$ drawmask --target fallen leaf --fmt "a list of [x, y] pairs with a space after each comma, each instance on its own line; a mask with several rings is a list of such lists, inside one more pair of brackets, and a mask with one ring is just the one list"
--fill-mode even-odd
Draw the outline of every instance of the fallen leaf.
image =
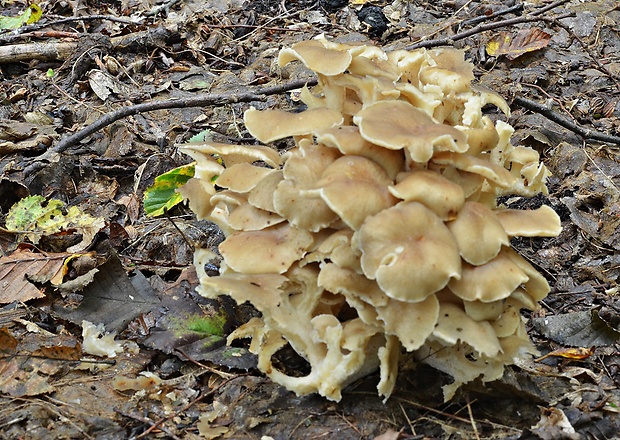
[[525, 53], [541, 49], [547, 46], [551, 38], [551, 35], [537, 28], [520, 29], [514, 38], [507, 32], [502, 32], [487, 43], [486, 48], [487, 54], [491, 56], [497, 56], [504, 55], [510, 60], [514, 60]]
[[535, 361], [539, 362], [549, 357], [559, 357], [572, 360], [584, 360], [588, 358], [594, 354], [595, 347], [585, 348], [579, 347], [577, 348], [564, 348], [555, 350], [543, 356], [536, 359]]

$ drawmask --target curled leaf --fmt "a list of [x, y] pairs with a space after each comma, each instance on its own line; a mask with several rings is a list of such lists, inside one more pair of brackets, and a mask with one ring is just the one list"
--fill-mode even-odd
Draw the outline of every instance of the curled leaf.
[[513, 37], [507, 32], [502, 32], [487, 43], [486, 48], [487, 54], [491, 56], [496, 56], [505, 55], [509, 60], [513, 60], [527, 52], [530, 52], [541, 49], [547, 46], [551, 38], [551, 35], [537, 28], [531, 28], [527, 29], [522, 29]]

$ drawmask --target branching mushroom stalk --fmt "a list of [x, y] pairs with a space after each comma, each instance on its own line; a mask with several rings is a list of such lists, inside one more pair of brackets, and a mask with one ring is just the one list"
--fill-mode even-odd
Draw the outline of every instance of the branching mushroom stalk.
[[[198, 217], [215, 221], [227, 236], [219, 248], [223, 260], [219, 276], [209, 278], [203, 268], [213, 253], [197, 248], [194, 261], [200, 276], [200, 294], [209, 297], [228, 294], [240, 304], [248, 301], [262, 314], [235, 330], [228, 339], [251, 337], [250, 350], [258, 355], [258, 368], [272, 379], [298, 394], [318, 393], [337, 402], [345, 385], [379, 368], [378, 393], [387, 399], [394, 389], [401, 349], [414, 352], [417, 358], [452, 376], [454, 381], [444, 387], [444, 398], [449, 400], [460, 386], [479, 377], [483, 381], [497, 380], [516, 357], [536, 352], [526, 333], [520, 309], [535, 310], [550, 289], [545, 279], [509, 245], [511, 236], [557, 236], [561, 229], [558, 216], [547, 205], [535, 210], [513, 210], [497, 204], [498, 196], [547, 193], [546, 182], [549, 173], [534, 149], [510, 144], [513, 128], [502, 120], [495, 123], [481, 111], [489, 103], [509, 114], [508, 106], [499, 95], [472, 85], [473, 68], [460, 51], [452, 48], [386, 52], [375, 46], [335, 44], [320, 37], [280, 51], [280, 66], [299, 60], [318, 75], [318, 86], [302, 90], [301, 98], [308, 108], [300, 113], [249, 109], [244, 118], [248, 132], [264, 143], [293, 136], [297, 147], [281, 155], [268, 146], [243, 146], [212, 143], [182, 145], [182, 150], [197, 160], [195, 176], [181, 191]], [[292, 377], [274, 367], [272, 357], [287, 344], [310, 363], [311, 372], [305, 377]]]

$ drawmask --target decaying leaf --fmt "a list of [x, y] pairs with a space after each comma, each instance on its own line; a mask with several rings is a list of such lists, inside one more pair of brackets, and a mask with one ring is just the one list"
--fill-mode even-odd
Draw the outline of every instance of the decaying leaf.
[[44, 297], [44, 293], [32, 283], [45, 283], [49, 281], [53, 286], [60, 286], [64, 281], [66, 276], [72, 269], [72, 264], [78, 264], [86, 260], [94, 260], [94, 256], [90, 253], [86, 254], [60, 253], [36, 253], [25, 250], [19, 250], [10, 255], [0, 258], [0, 304], [5, 304], [17, 301], [24, 302], [32, 299]]
[[562, 345], [576, 347], [605, 346], [614, 344], [620, 337], [620, 333], [608, 325], [598, 314], [598, 310], [585, 311], [532, 319], [532, 323], [535, 329], [546, 337]]
[[0, 29], [16, 29], [20, 27], [25, 24], [29, 24], [36, 23], [43, 15], [41, 7], [34, 3], [31, 3], [28, 7], [23, 13], [18, 16], [14, 17], [0, 16]]
[[105, 219], [95, 217], [83, 212], [76, 206], [66, 208], [62, 201], [54, 199], [47, 201], [43, 196], [33, 195], [23, 199], [11, 207], [6, 219], [6, 229], [11, 232], [22, 234], [36, 245], [43, 236], [49, 236], [64, 231], [75, 230], [82, 234], [82, 241], [66, 250], [70, 252], [78, 252], [89, 246], [95, 236], [105, 225]]
[[195, 163], [191, 163], [174, 169], [167, 172], [156, 177], [153, 185], [146, 190], [144, 196], [144, 205], [145, 213], [149, 216], [157, 216], [161, 215], [183, 201], [183, 197], [176, 190], [184, 185], [188, 180], [194, 176], [195, 167]]
[[547, 354], [536, 359], [535, 361], [539, 362], [549, 357], [560, 357], [565, 359], [574, 360], [584, 360], [588, 358], [594, 354], [595, 347], [586, 348], [582, 347], [578, 347], [576, 348], [563, 348], [555, 350]]
[[507, 32], [502, 32], [487, 43], [486, 48], [487, 53], [491, 56], [497, 56], [504, 55], [510, 60], [514, 60], [525, 53], [541, 49], [547, 46], [551, 38], [551, 35], [537, 28], [531, 28], [527, 29], [521, 29], [513, 38], [511, 34]]

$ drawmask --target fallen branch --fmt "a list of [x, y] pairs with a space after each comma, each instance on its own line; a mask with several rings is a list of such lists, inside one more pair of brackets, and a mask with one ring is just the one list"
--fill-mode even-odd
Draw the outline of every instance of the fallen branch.
[[581, 136], [586, 140], [592, 140], [619, 145], [620, 145], [620, 137], [606, 134], [595, 130], [588, 129], [573, 122], [549, 108], [543, 105], [531, 100], [517, 96], [513, 99], [512, 103], [540, 114], [561, 126]]
[[[47, 61], [52, 60], [65, 60], [84, 44], [79, 41], [74, 41], [70, 42], [33, 43], [0, 46], [0, 64], [24, 61], [29, 61], [35, 59]], [[178, 39], [178, 34], [163, 27], [159, 27], [146, 31], [138, 32], [116, 37], [110, 39], [111, 45], [114, 50], [121, 51], [127, 50], [135, 45], [139, 45], [143, 47], [153, 47], [174, 42]], [[83, 37], [89, 37], [87, 34]]]
[[[470, 29], [445, 38], [422, 41], [419, 41], [411, 45], [405, 47], [406, 50], [412, 50], [422, 48], [426, 48], [442, 46], [451, 46], [458, 41], [476, 34], [491, 30], [523, 23], [538, 21], [549, 21], [550, 17], [541, 16], [546, 12], [568, 2], [569, 0], [558, 0], [542, 8], [537, 9], [523, 16], [513, 18], [495, 22], [481, 24]], [[553, 20], [574, 16], [574, 12], [552, 17]]]
[[278, 94], [303, 87], [304, 85], [311, 86], [316, 85], [317, 81], [315, 78], [306, 78], [275, 86], [260, 88], [256, 90], [242, 93], [204, 94], [188, 98], [181, 98], [155, 101], [124, 107], [106, 114], [99, 119], [70, 136], [63, 139], [55, 146], [49, 149], [42, 155], [36, 158], [36, 162], [24, 169], [24, 174], [28, 175], [38, 171], [44, 167], [47, 160], [51, 159], [54, 155], [65, 151], [90, 135], [115, 122], [126, 117], [146, 112], [165, 109], [194, 107], [217, 106], [241, 102], [264, 101], [271, 95]]

